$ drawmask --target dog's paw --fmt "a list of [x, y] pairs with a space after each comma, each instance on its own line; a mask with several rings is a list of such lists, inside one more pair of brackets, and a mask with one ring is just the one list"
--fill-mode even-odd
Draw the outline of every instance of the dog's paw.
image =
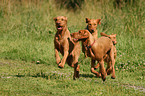
[[96, 73], [97, 78], [100, 78], [101, 77], [101, 73], [97, 74]]
[[59, 64], [58, 66], [59, 68], [63, 68], [65, 67], [61, 64]]
[[107, 69], [107, 75], [110, 75], [112, 72], [113, 71], [112, 68], [108, 68], [110, 69]]
[[106, 78], [105, 76], [103, 79], [102, 77], [103, 83], [106, 79]]
[[107, 74], [101, 74], [101, 77], [104, 82], [106, 80], [106, 76], [105, 75]]
[[61, 60], [59, 59], [57, 59], [56, 62], [58, 64], [58, 66]]
[[78, 74], [77, 76], [73, 76], [73, 80], [75, 80], [79, 78], [80, 76]]
[[73, 76], [73, 80], [76, 80], [76, 78], [77, 77]]
[[116, 77], [115, 76], [111, 76], [111, 79], [115, 79]]

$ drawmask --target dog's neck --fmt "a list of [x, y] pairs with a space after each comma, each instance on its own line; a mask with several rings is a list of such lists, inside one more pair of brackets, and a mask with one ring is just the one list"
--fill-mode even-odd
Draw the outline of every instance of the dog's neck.
[[57, 30], [57, 32], [59, 39], [62, 39], [65, 35], [65, 33], [66, 35], [68, 31], [67, 26], [64, 26], [62, 30]]
[[95, 39], [91, 33], [90, 32], [88, 39], [89, 42], [87, 43], [91, 45], [92, 44], [94, 44], [92, 43], [96, 40]]

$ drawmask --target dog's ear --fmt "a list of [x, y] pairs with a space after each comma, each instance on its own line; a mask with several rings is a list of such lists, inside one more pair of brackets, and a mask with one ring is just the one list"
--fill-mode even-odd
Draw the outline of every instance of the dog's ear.
[[54, 17], [53, 20], [56, 21], [56, 17]]
[[98, 24], [101, 24], [101, 19], [98, 19], [96, 20]]
[[91, 20], [89, 18], [86, 18], [86, 23], [87, 23]]
[[88, 36], [88, 32], [90, 32], [88, 30], [84, 30], [84, 36]]
[[67, 18], [68, 17], [64, 16], [64, 20], [67, 24]]
[[67, 21], [67, 17], [65, 15], [64, 17], [65, 21]]
[[118, 34], [113, 34], [113, 33], [111, 34], [116, 36]]

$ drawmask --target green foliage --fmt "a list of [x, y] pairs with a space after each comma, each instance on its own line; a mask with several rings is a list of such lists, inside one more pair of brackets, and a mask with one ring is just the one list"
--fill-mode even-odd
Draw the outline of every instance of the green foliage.
[[[106, 94], [115, 96], [119, 94], [126, 95], [143, 95], [142, 91], [140, 92], [137, 86], [140, 86], [144, 91], [145, 85], [144, 72], [145, 64], [145, 42], [144, 44], [145, 38], [145, 4], [144, 0], [138, 0], [137, 4], [133, 5], [126, 5], [121, 8], [114, 8], [113, 0], [80, 0], [81, 2], [78, 2], [79, 0], [60, 0], [65, 2], [65, 5], [63, 6], [56, 4], [56, 0], [1, 0], [0, 3], [0, 57], [3, 60], [0, 60], [0, 92], [3, 95], [33, 95], [68, 95], [77, 96], [84, 95], [82, 96], [102, 95], [106, 96]], [[72, 80], [73, 73], [73, 69], [67, 66], [66, 64], [64, 69], [58, 69], [55, 61], [54, 54], [54, 46], [53, 41], [54, 35], [56, 31], [54, 22], [53, 18], [60, 15], [67, 16], [68, 20], [68, 28], [72, 34], [72, 32], [77, 32], [78, 30], [85, 29], [86, 25], [85, 20], [86, 17], [94, 19], [98, 19], [101, 18], [101, 25], [98, 26], [98, 32], [104, 32], [107, 34], [117, 34], [117, 55], [115, 67], [117, 76], [116, 80], [112, 80], [107, 77], [106, 83], [102, 83], [101, 78], [97, 78], [90, 73], [90, 59], [88, 58], [84, 59], [84, 55], [82, 53], [79, 59], [81, 78], [75, 81]], [[65, 6], [69, 6], [72, 2], [77, 3], [81, 6], [75, 7], [75, 12], [70, 9], [72, 7], [66, 8]], [[136, 89], [131, 87], [136, 85]], [[64, 2], [59, 2], [63, 4]]]

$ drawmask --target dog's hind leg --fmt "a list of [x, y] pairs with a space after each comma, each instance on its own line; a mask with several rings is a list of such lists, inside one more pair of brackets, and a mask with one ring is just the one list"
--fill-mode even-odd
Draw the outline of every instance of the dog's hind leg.
[[91, 59], [91, 72], [97, 76], [98, 77], [102, 76], [101, 75], [100, 73], [94, 70], [95, 62], [96, 60]]
[[100, 68], [101, 76], [102, 80], [105, 81], [106, 79], [106, 71], [104, 67], [104, 63], [103, 59], [99, 61]]
[[55, 48], [55, 53], [56, 63], [59, 64], [61, 60], [59, 56], [58, 50], [56, 49]]
[[114, 79], [115, 79], [115, 67], [114, 69], [115, 62], [114, 55], [113, 46], [110, 51], [109, 56], [110, 60], [107, 66], [107, 70], [106, 68], [107, 72], [108, 75], [112, 73], [112, 74], [111, 78]]

